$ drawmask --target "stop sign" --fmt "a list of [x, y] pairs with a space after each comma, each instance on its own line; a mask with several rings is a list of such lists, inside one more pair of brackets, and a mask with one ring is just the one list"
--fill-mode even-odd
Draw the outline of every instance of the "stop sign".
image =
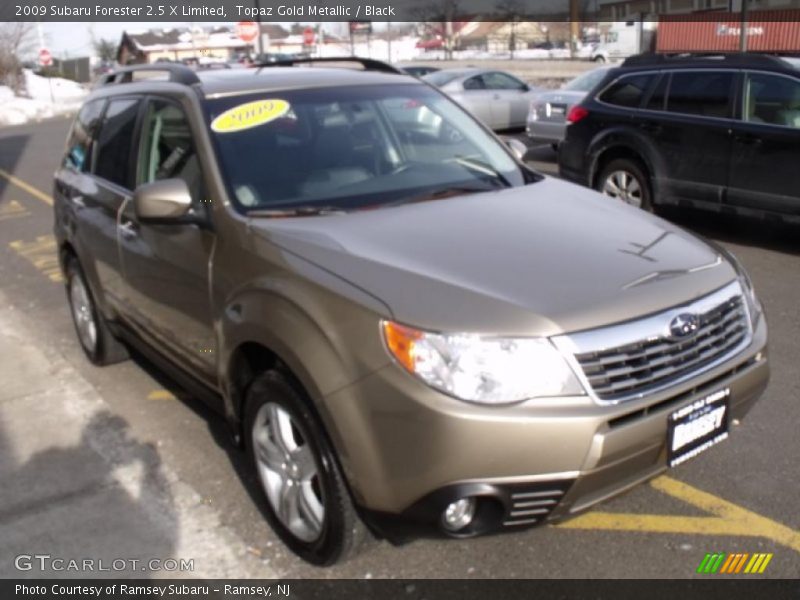
[[257, 23], [252, 21], [242, 21], [237, 23], [235, 30], [236, 35], [242, 40], [247, 43], [249, 43], [256, 39], [259, 33], [259, 27]]
[[303, 40], [304, 44], [309, 46], [314, 44], [315, 36], [315, 31], [310, 27], [306, 27], [303, 32]]
[[39, 52], [38, 58], [40, 66], [46, 67], [52, 65], [52, 56], [50, 52], [47, 48], [42, 48]]

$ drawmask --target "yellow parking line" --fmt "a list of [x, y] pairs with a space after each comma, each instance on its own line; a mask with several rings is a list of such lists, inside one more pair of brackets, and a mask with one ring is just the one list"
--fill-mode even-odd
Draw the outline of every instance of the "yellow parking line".
[[666, 476], [661, 476], [650, 483], [655, 489], [714, 515], [706, 517], [620, 513], [589, 512], [558, 525], [558, 527], [569, 529], [592, 529], [643, 532], [733, 536], [762, 537], [800, 552], [800, 532], [708, 493]]
[[54, 205], [53, 204], [52, 198], [47, 194], [17, 177], [0, 168], [0, 176], [36, 198], [44, 202], [50, 206]]
[[148, 395], [147, 399], [152, 401], [161, 400], [176, 400], [176, 396], [167, 390], [161, 389], [151, 391]]

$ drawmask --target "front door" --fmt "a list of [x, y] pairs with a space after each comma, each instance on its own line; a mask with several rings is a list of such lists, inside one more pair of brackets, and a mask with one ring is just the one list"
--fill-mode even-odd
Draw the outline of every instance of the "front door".
[[744, 89], [742, 107], [742, 121], [734, 128], [732, 157], [730, 168], [728, 202], [738, 207], [800, 216], [800, 117], [800, 79], [772, 73], [746, 73], [744, 80]]
[[[210, 228], [192, 224], [151, 224], [139, 222], [131, 201], [122, 208], [119, 225], [119, 239], [125, 283], [126, 300], [140, 333], [146, 337], [154, 338], [170, 359], [197, 374], [209, 384], [214, 383], [216, 346], [214, 340], [209, 287], [209, 269], [215, 238]], [[136, 178], [137, 186], [163, 179], [180, 178], [186, 182], [192, 196], [194, 213], [207, 215], [208, 200], [203, 172], [190, 125], [182, 106], [174, 100], [149, 98], [145, 107], [141, 131]]]

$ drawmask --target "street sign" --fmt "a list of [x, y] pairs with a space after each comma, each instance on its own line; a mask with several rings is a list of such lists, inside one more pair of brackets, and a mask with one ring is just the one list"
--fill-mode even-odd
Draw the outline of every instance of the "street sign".
[[252, 21], [239, 21], [235, 27], [235, 33], [242, 41], [249, 43], [253, 41], [258, 37], [259, 31], [259, 27], [257, 23]]
[[52, 65], [52, 56], [50, 52], [47, 48], [41, 48], [38, 55], [38, 59], [40, 66], [46, 67]]
[[303, 41], [304, 45], [310, 46], [314, 44], [315, 38], [315, 34], [314, 29], [310, 27], [306, 27], [303, 32]]

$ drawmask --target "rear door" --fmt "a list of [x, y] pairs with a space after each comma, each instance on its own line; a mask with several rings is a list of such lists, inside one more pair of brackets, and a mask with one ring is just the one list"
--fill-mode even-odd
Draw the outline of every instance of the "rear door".
[[669, 201], [690, 200], [719, 206], [727, 184], [729, 163], [731, 152], [731, 134], [737, 74], [734, 70], [678, 70], [668, 74], [670, 80], [660, 82], [636, 123], [653, 141], [660, 155], [659, 192], [661, 199]]
[[93, 142], [87, 152], [76, 148], [71, 149], [68, 159], [82, 163], [91, 176], [76, 178], [71, 200], [78, 206], [79, 215], [76, 221], [79, 231], [77, 236], [84, 248], [82, 259], [91, 263], [87, 268], [94, 272], [104, 300], [119, 307], [122, 284], [121, 277], [121, 268], [117, 243], [117, 219], [120, 208], [132, 193], [133, 144], [141, 101], [137, 96], [111, 97]]
[[783, 74], [759, 72], [746, 72], [743, 77], [743, 90], [741, 106], [741, 121], [735, 125], [733, 135], [733, 147], [730, 168], [728, 202], [740, 208], [763, 210], [800, 216], [800, 79]]
[[[215, 238], [210, 228], [196, 224], [153, 224], [140, 222], [136, 216], [132, 202], [127, 202], [120, 214], [119, 239], [125, 283], [125, 299], [140, 335], [155, 341], [171, 360], [201, 376], [210, 385], [215, 379], [215, 345], [212, 324], [209, 282], [209, 266]], [[181, 104], [170, 98], [150, 97], [145, 102], [137, 154], [138, 162], [134, 177], [137, 186], [164, 179], [179, 178], [186, 182], [193, 200], [191, 211], [207, 220], [210, 204], [202, 165], [191, 124]]]
[[525, 83], [508, 74], [500, 72], [487, 72], [482, 76], [486, 89], [491, 92], [490, 103], [493, 126], [498, 129], [524, 127], [529, 107], [530, 97], [528, 93], [529, 88]]
[[463, 83], [463, 92], [459, 92], [453, 97], [458, 101], [478, 119], [491, 128], [496, 128], [496, 124], [494, 118], [492, 108], [492, 99], [493, 93], [487, 89], [482, 74], [479, 74], [466, 79]]

